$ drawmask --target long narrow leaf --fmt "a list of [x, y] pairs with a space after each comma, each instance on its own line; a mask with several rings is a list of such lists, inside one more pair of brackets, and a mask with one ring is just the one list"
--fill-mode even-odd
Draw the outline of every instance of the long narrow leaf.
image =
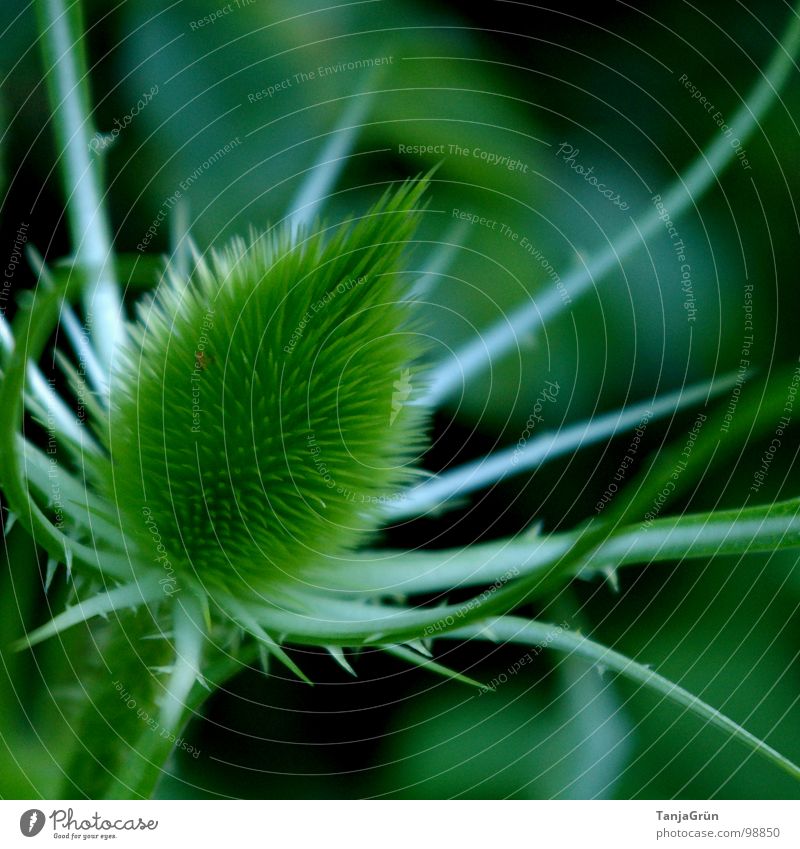
[[511, 617], [495, 619], [448, 634], [452, 639], [488, 639], [531, 646], [545, 646], [569, 654], [576, 654], [595, 663], [600, 667], [617, 673], [677, 704], [748, 748], [754, 753], [766, 759], [794, 778], [800, 780], [800, 767], [718, 710], [692, 694], [682, 687], [640, 663], [579, 634], [549, 624]]
[[[645, 242], [662, 224], [654, 206], [589, 261], [564, 278], [561, 287], [548, 290], [520, 306], [476, 338], [467, 343], [434, 371], [426, 401], [435, 406], [445, 401], [463, 382], [467, 382], [518, 346], [520, 338], [529, 337], [565, 310], [565, 304], [576, 301]], [[737, 135], [743, 143], [748, 139], [777, 99], [794, 65], [794, 58], [800, 45], [800, 20], [796, 6], [782, 40], [777, 46], [767, 67], [731, 120], [730, 125], [737, 128]], [[716, 133], [710, 143], [664, 194], [663, 203], [674, 220], [695, 206], [708, 189], [718, 180], [719, 175], [735, 158], [735, 149], [724, 135]], [[567, 292], [570, 301], [563, 300], [562, 291]]]
[[473, 491], [492, 485], [510, 477], [534, 470], [548, 462], [633, 428], [647, 415], [651, 421], [673, 414], [679, 410], [719, 394], [734, 384], [736, 377], [730, 376], [679, 390], [649, 401], [642, 402], [580, 422], [572, 424], [555, 432], [546, 432], [532, 439], [522, 447], [510, 447], [462, 465], [418, 486], [405, 497], [387, 508], [387, 515], [392, 521], [423, 514], [428, 511], [438, 511]]

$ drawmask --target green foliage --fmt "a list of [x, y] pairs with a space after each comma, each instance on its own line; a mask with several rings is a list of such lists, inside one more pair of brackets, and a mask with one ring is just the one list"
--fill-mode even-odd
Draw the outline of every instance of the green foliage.
[[[723, 462], [737, 466], [756, 440], [775, 436], [800, 374], [795, 361], [742, 389], [745, 373], [684, 386], [703, 357], [721, 365], [717, 316], [737, 348], [741, 326], [713, 308], [712, 264], [693, 254], [701, 323], [685, 326], [681, 291], [645, 280], [642, 244], [657, 276], [674, 262], [663, 224], [648, 198], [633, 222], [613, 219], [611, 240], [585, 255], [572, 191], [542, 203], [549, 154], [529, 116], [528, 70], [514, 64], [519, 97], [495, 97], [506, 74], [487, 54], [468, 56], [461, 36], [446, 45], [437, 27], [419, 27], [412, 43], [425, 54], [387, 68], [385, 91], [341, 96], [338, 79], [294, 89], [294, 112], [269, 122], [269, 141], [239, 145], [238, 138], [264, 139], [261, 112], [225, 109], [232, 96], [264, 84], [258, 62], [228, 74], [232, 56], [198, 35], [170, 51], [150, 50], [154, 27], [184, 26], [190, 3], [151, 16], [146, 4], [122, 12], [131, 32], [139, 14], [153, 21], [125, 45], [131, 87], [142, 69], [172, 81], [119, 141], [158, 163], [144, 190], [154, 207], [220, 143], [236, 134], [236, 151], [193, 187], [193, 235], [216, 246], [190, 257], [186, 211], [169, 222], [174, 250], [165, 274], [157, 257], [114, 255], [99, 155], [87, 141], [93, 129], [81, 4], [39, 3], [45, 66], [74, 253], [52, 267], [30, 254], [41, 288], [20, 301], [13, 333], [1, 315], [0, 435], [11, 448], [0, 457], [7, 532], [16, 519], [3, 576], [3, 708], [18, 744], [30, 748], [42, 725], [50, 734], [24, 769], [12, 765], [15, 748], [0, 751], [7, 793], [150, 797], [189, 717], [239, 670], [260, 658], [274, 691], [286, 670], [306, 685], [320, 680], [314, 648], [337, 674], [361, 675], [371, 646], [438, 682], [445, 695], [415, 703], [416, 749], [425, 754], [396, 774], [428, 794], [480, 793], [491, 771], [493, 795], [600, 796], [620, 791], [627, 764], [664, 731], [650, 728], [632, 758], [631, 711], [619, 694], [646, 688], [670, 721], [703, 728], [707, 759], [739, 770], [738, 741], [790, 786], [800, 775], [790, 748], [753, 706], [734, 668], [712, 673], [722, 636], [747, 631], [738, 650], [757, 691], [769, 691], [788, 726], [794, 693], [786, 672], [794, 659], [792, 582], [773, 579], [780, 602], [756, 632], [727, 618], [745, 602], [761, 617], [757, 551], [797, 576], [789, 555], [800, 546], [800, 506], [791, 477], [770, 476], [772, 501], [753, 508], [745, 488], [707, 486]], [[530, 440], [526, 466], [512, 445], [432, 479], [433, 500], [413, 496], [429, 413], [468, 388], [457, 415], [499, 428], [531, 405], [527, 375], [570, 381], [572, 357], [582, 366], [564, 418]], [[495, 536], [504, 496], [493, 488], [488, 522], [475, 528], [467, 545], [393, 551], [380, 547], [377, 531], [398, 517], [417, 518], [482, 488], [553, 461], [557, 454], [570, 462], [543, 505], [526, 497], [522, 532]], [[301, 226], [325, 202], [334, 219], [363, 207], [376, 182], [332, 193], [348, 161], [348, 178], [377, 160], [347, 156], [364, 136], [380, 156], [422, 142], [444, 156], [430, 216], [419, 206], [430, 178], [410, 181], [357, 217], [332, 226]], [[578, 456], [632, 426], [648, 408], [651, 421], [670, 414], [669, 444], [639, 459], [606, 510], [587, 521], [579, 501], [588, 490]], [[652, 649], [655, 616], [641, 617], [647, 593], [631, 594], [621, 615], [609, 590], [673, 576], [653, 564], [691, 559], [708, 600], [694, 613], [669, 609], [670, 637]], [[704, 146], [666, 189], [652, 179], [689, 243], [705, 234], [691, 214], [736, 155], [726, 137], [704, 131]], [[800, 36], [796, 17], [731, 120], [748, 146], [790, 73]], [[546, 609], [573, 579], [597, 579], [594, 617], [576, 614], [558, 628], [527, 617], [531, 601]], [[54, 357], [94, 430], [84, 428], [44, 376], [46, 341], [63, 329], [72, 340], [82, 369], [58, 349]], [[486, 666], [458, 666], [476, 639], [511, 647], [512, 686], [487, 686]], [[421, 275], [440, 308], [433, 338], [453, 352], [425, 371], [422, 318], [409, 293]], [[385, 4], [376, 5], [363, 37], [315, 42], [321, 62], [364, 44], [383, 52]], [[546, 649], [569, 654], [553, 693], [523, 688], [528, 661]], [[243, 228], [241, 217], [273, 218], [289, 190], [298, 198], [284, 224], [221, 244], [220, 233]], [[591, 388], [592, 374], [606, 382], [608, 337], [614, 339], [615, 379], [607, 383], [628, 406], [597, 416], [607, 398]], [[284, 147], [286, 175], [265, 191], [243, 179]], [[31, 655], [4, 651], [34, 646], [43, 682], [28, 683], [36, 711], [21, 716], [16, 681], [29, 678]], [[120, 278], [138, 290], [161, 277], [157, 291], [136, 304], [137, 320], [124, 326]], [[611, 312], [635, 293], [632, 335], [622, 310], [606, 325], [584, 296], [595, 288]], [[410, 248], [422, 223], [432, 232], [426, 269], [411, 278]], [[677, 411], [704, 404], [703, 429], [686, 445]], [[436, 280], [456, 253], [472, 298]], [[149, 156], [153, 137], [161, 126], [176, 134], [169, 159]], [[653, 379], [633, 396], [624, 370], [635, 358]], [[250, 10], [271, 23], [247, 37], [287, 38], [263, 7]], [[19, 428], [32, 420], [47, 430], [47, 452]], [[47, 774], [46, 749], [67, 772], [60, 789]], [[474, 154], [496, 149], [515, 163], [505, 171]], [[729, 576], [704, 565], [720, 555], [739, 557]], [[273, 70], [294, 79], [289, 48], [276, 54]], [[462, 211], [490, 212], [493, 225], [464, 225]], [[195, 78], [218, 76], [205, 90], [211, 104], [195, 102]], [[48, 598], [47, 622], [32, 610], [41, 584]], [[624, 633], [604, 632], [602, 645], [595, 624], [624, 620]], [[81, 296], [88, 322], [85, 337], [71, 305]], [[548, 341], [515, 360], [509, 355], [537, 336]], [[736, 416], [713, 396], [734, 387]], [[666, 360], [656, 356], [660, 331], [674, 343]], [[684, 389], [665, 395], [662, 377], [682, 377]], [[444, 705], [446, 718], [432, 736], [427, 719]], [[758, 660], [780, 636], [783, 655], [770, 647], [774, 670]], [[632, 196], [642, 190], [618, 170], [619, 186]], [[461, 645], [441, 664], [441, 637]], [[458, 155], [440, 139], [458, 127]], [[107, 183], [119, 201], [130, 176]], [[585, 425], [568, 418], [582, 407], [593, 414]], [[730, 601], [717, 610], [716, 585], [724, 585]], [[446, 534], [466, 524], [436, 517]], [[310, 169], [307, 142], [323, 150]], [[738, 274], [729, 249], [720, 268]], [[728, 285], [727, 297], [739, 312], [739, 291]], [[545, 231], [568, 234], [561, 248]], [[431, 60], [443, 75], [429, 86]], [[291, 17], [305, 29], [316, 16]]]

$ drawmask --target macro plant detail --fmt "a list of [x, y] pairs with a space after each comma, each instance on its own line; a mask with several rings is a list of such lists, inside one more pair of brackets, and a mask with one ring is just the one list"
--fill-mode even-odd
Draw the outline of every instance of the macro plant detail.
[[[414, 207], [425, 184], [421, 182], [379, 202], [360, 222], [342, 224], [337, 233], [292, 238], [290, 232], [234, 243], [206, 262], [202, 257], [188, 284], [174, 272], [151, 304], [146, 304], [110, 379], [110, 413], [101, 426], [109, 463], [95, 475], [107, 501], [119, 503], [125, 527], [139, 528], [139, 550], [146, 552], [153, 538], [136, 513], [146, 508], [164, 538], [175, 541], [171, 555], [181, 582], [205, 584], [224, 592], [262, 593], [276, 602], [284, 585], [302, 579], [303, 568], [320, 557], [348, 552], [379, 522], [377, 499], [409, 477], [407, 466], [421, 443], [421, 410], [408, 404], [397, 413], [390, 439], [384, 375], [392, 375], [415, 359], [416, 338], [404, 320], [410, 308], [399, 287], [398, 262], [414, 228]], [[191, 405], [186, 404], [188, 370], [190, 374]]]
[[[65, 260], [44, 260], [32, 242], [25, 252], [38, 284], [17, 303], [13, 324], [0, 318], [2, 350], [0, 485], [7, 538], [16, 524], [44, 554], [42, 593], [67, 583], [68, 602], [14, 643], [15, 656], [30, 664], [50, 643], [88, 626], [95, 650], [113, 659], [113, 671], [87, 669], [75, 725], [98, 746], [91, 755], [77, 747], [56, 792], [100, 798], [151, 797], [191, 718], [244, 667], [277, 668], [314, 685], [297, 650], [320, 648], [355, 677], [363, 654], [376, 652], [485, 695], [489, 688], [481, 668], [458, 669], [439, 655], [443, 646], [485, 642], [577, 656], [717, 728], [721, 748], [732, 740], [797, 781], [800, 767], [755, 733], [656, 670], [583, 634], [577, 617], [560, 616], [552, 598], [574, 582], [619, 584], [626, 567], [736, 555], [800, 548], [800, 498], [673, 515], [663, 505], [699, 484], [710, 465], [724, 463], [737, 443], [718, 434], [770, 433], [779, 415], [792, 415], [798, 370], [779, 369], [751, 387], [730, 372], [553, 430], [544, 418], [567, 390], [543, 376], [544, 389], [522, 439], [436, 473], [423, 470], [439, 416], [524, 341], [537, 340], [621, 260], [664, 228], [664, 209], [675, 220], [701, 201], [717, 175], [736, 160], [736, 149], [717, 135], [660, 196], [660, 201], [569, 274], [442, 358], [435, 352], [436, 329], [426, 317], [426, 276], [411, 271], [425, 210], [436, 206], [440, 172], [376, 184], [380, 199], [366, 208], [342, 192], [351, 214], [334, 224], [324, 209], [358, 137], [360, 122], [347, 112], [287, 210], [202, 250], [182, 227], [180, 208], [169, 215], [173, 248], [168, 256], [117, 254], [112, 242], [102, 164], [106, 146], [95, 143], [81, 4], [42, 0], [37, 5], [73, 251]], [[619, 466], [620, 486], [592, 513], [566, 530], [544, 531], [535, 515], [521, 532], [454, 546], [397, 547], [407, 522], [448, 516], [480, 493], [593, 445], [681, 414], [696, 415], [694, 430], [636, 467]], [[795, 15], [733, 122], [743, 144], [775, 103], [797, 58], [800, 19]], [[758, 397], [758, 416], [726, 419], [732, 389], [737, 397]], [[430, 275], [443, 274], [460, 244], [444, 239]], [[63, 393], [46, 374], [52, 349]], [[366, 94], [357, 107], [367, 116], [374, 102]]]

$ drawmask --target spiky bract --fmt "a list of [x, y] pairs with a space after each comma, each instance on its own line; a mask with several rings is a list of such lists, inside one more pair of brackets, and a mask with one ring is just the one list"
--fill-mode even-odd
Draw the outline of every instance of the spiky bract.
[[198, 263], [188, 282], [170, 272], [154, 298], [140, 307], [137, 321], [112, 373], [108, 422], [102, 432], [111, 460], [100, 485], [117, 506], [126, 532], [136, 543], [140, 560], [175, 573], [176, 581], [242, 593], [275, 593], [302, 579], [304, 565], [344, 553], [376, 526], [383, 501], [408, 482], [414, 459], [423, 445], [423, 410], [412, 404], [415, 380], [409, 367], [421, 351], [420, 338], [413, 325], [408, 276], [399, 273], [419, 216], [417, 208], [425, 183], [419, 180], [385, 196], [366, 216], [323, 233], [294, 237], [288, 229], [234, 241]]

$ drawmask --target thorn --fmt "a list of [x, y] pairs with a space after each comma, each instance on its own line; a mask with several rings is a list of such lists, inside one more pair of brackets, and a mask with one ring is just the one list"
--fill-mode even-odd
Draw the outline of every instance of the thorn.
[[484, 626], [482, 633], [486, 635], [488, 639], [495, 643], [499, 643], [500, 641], [497, 635], [489, 626]]
[[52, 581], [58, 566], [58, 561], [52, 558], [48, 558], [46, 569], [45, 586], [45, 594], [49, 591]]
[[340, 646], [326, 646], [327, 650], [336, 661], [345, 671], [354, 676], [357, 676], [357, 674], [346, 658], [344, 651]]
[[265, 675], [269, 675], [270, 659], [270, 655], [263, 643], [259, 642], [257, 648], [258, 650], [260, 663], [262, 670]]
[[72, 575], [73, 552], [69, 546], [66, 537], [64, 541], [65, 555], [65, 563], [67, 571], [67, 579], [71, 581]]
[[370, 635], [363, 640], [361, 644], [368, 645], [379, 644], [385, 636], [383, 633], [377, 633]]
[[432, 655], [428, 648], [419, 640], [412, 640], [405, 643], [405, 645], [423, 655], [427, 657], [432, 657]]
[[254, 636], [265, 649], [300, 679], [311, 686], [314, 684], [284, 650], [280, 644], [273, 639], [246, 611], [242, 611], [243, 617], [243, 622], [239, 623], [241, 627]]
[[270, 637], [265, 632], [258, 636], [271, 654], [306, 684], [313, 686], [313, 682], [286, 653], [280, 645], [272, 641]]
[[161, 631], [163, 632], [158, 632], [148, 635], [142, 636], [140, 639], [144, 641], [161, 640], [168, 639], [166, 640], [171, 640], [173, 636], [172, 631]]
[[200, 599], [201, 610], [205, 626], [208, 633], [210, 633], [212, 628], [211, 615], [208, 597], [203, 594]]
[[29, 244], [26, 247], [27, 259], [33, 270], [42, 281], [45, 287], [49, 289], [54, 289], [55, 285], [52, 275], [44, 259], [38, 250], [33, 245]]
[[597, 673], [602, 680], [605, 676], [608, 670], [607, 666], [603, 664], [597, 664], [596, 667]]
[[544, 523], [543, 520], [536, 520], [525, 533], [524, 536], [527, 538], [537, 538], [541, 536]]
[[5, 522], [4, 529], [4, 535], [6, 538], [16, 523], [17, 519], [17, 515], [9, 511]]
[[610, 586], [613, 592], [618, 594], [620, 590], [619, 580], [617, 570], [612, 566], [608, 566], [601, 570], [606, 577], [606, 579]]
[[412, 663], [416, 666], [430, 671], [441, 676], [482, 689], [484, 685], [467, 676], [457, 672], [449, 668], [419, 655], [404, 646], [390, 645], [385, 645], [382, 649], [389, 654]]
[[110, 133], [102, 133], [98, 131], [92, 141], [97, 142], [93, 147], [91, 142], [89, 146], [94, 156], [99, 160], [103, 160], [109, 149], [115, 146], [118, 137]]

